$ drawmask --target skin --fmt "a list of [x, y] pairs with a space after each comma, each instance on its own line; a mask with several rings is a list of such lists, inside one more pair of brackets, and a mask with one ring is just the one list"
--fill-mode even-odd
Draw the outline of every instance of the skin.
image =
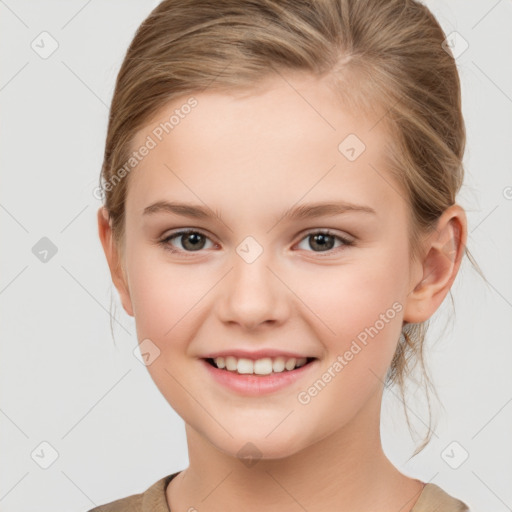
[[[463, 208], [455, 204], [441, 215], [436, 230], [423, 236], [420, 259], [412, 259], [407, 232], [411, 216], [405, 194], [383, 166], [383, 154], [388, 136], [376, 108], [374, 116], [353, 115], [344, 107], [324, 79], [291, 74], [286, 81], [279, 77], [268, 79], [265, 86], [244, 95], [210, 90], [194, 95], [199, 104], [157, 145], [129, 175], [123, 253], [114, 243], [105, 209], [98, 209], [99, 234], [115, 284], [126, 312], [135, 317], [138, 340], [150, 339], [161, 353], [147, 368], [160, 391], [185, 422], [190, 465], [167, 486], [166, 497], [173, 512], [186, 511], [192, 506], [202, 511], [292, 511], [325, 512], [337, 509], [382, 512], [411, 510], [425, 484], [398, 471], [383, 452], [380, 436], [380, 410], [385, 378], [404, 322], [421, 322], [430, 318], [445, 298], [459, 269], [468, 230]], [[246, 397], [215, 383], [199, 359], [209, 352], [236, 347], [251, 350], [270, 348], [295, 351], [318, 358], [317, 367], [304, 378], [270, 396]], [[308, 389], [350, 346], [359, 333], [377, 321], [396, 302], [402, 308], [307, 405], [298, 402], [297, 393]], [[281, 220], [283, 212], [294, 205], [328, 200], [349, 202], [371, 207], [376, 213], [352, 212], [306, 220]], [[143, 216], [143, 209], [161, 199], [204, 205], [221, 214], [207, 219], [194, 219], [163, 212]], [[179, 252], [173, 253], [157, 243], [180, 228], [195, 228], [207, 237], [202, 248], [194, 252], [183, 235], [166, 243]], [[351, 132], [365, 143], [367, 149], [352, 163], [339, 152], [338, 145]], [[187, 99], [166, 105], [137, 135], [133, 148], [141, 146], [151, 130]], [[264, 251], [249, 265], [235, 250], [247, 236], [252, 236]], [[323, 249], [305, 231], [326, 230], [355, 242], [350, 246], [337, 241]], [[236, 454], [248, 442], [254, 443], [262, 457], [249, 468]]]

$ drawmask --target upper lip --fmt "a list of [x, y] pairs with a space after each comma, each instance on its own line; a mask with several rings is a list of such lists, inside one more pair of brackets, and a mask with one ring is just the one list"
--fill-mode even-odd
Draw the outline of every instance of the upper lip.
[[242, 358], [256, 360], [266, 358], [271, 358], [282, 357], [287, 359], [292, 358], [315, 358], [314, 356], [310, 356], [294, 352], [275, 349], [263, 349], [255, 351], [251, 351], [240, 349], [229, 349], [208, 354], [202, 357], [205, 359], [209, 358], [214, 359], [218, 357], [225, 357], [232, 356], [238, 359]]

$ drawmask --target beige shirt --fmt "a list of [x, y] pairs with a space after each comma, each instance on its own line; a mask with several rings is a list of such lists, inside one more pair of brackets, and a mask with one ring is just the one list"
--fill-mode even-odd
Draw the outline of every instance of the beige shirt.
[[[113, 501], [90, 510], [87, 512], [171, 512], [167, 504], [166, 495], [166, 488], [168, 484], [179, 472], [176, 472], [159, 480], [142, 493], [133, 495]], [[423, 489], [418, 499], [411, 512], [464, 512], [469, 510], [466, 504], [453, 497], [448, 494], [435, 484], [427, 483]]]

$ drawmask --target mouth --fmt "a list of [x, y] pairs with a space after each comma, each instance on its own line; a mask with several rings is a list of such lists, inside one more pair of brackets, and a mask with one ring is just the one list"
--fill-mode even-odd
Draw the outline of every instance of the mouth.
[[232, 374], [245, 375], [264, 376], [274, 374], [289, 373], [308, 365], [318, 359], [315, 357], [289, 358], [281, 357], [267, 357], [256, 360], [245, 358], [236, 358], [232, 356], [227, 357], [205, 358], [203, 360], [216, 369], [223, 370]]
[[291, 357], [291, 354], [272, 357], [261, 357], [257, 359], [240, 357], [240, 358], [225, 354], [221, 357], [206, 357], [200, 359], [210, 377], [217, 383], [238, 395], [248, 397], [259, 397], [275, 393], [293, 386], [297, 387], [299, 381], [311, 376], [316, 367], [321, 363], [317, 357]]

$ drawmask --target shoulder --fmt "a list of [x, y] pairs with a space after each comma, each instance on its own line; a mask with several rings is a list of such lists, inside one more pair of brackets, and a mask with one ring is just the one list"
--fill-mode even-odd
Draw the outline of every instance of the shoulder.
[[139, 494], [136, 494], [101, 505], [90, 510], [87, 512], [115, 512], [119, 511], [134, 512], [136, 511], [139, 512], [142, 510], [141, 505], [142, 497], [143, 493]]
[[171, 479], [179, 473], [177, 472], [162, 478], [153, 484], [146, 490], [140, 493], [131, 495], [96, 507], [87, 512], [170, 512], [167, 504], [166, 495], [166, 488]]
[[469, 507], [463, 502], [452, 496], [436, 485], [432, 483], [427, 483], [423, 489], [417, 501], [411, 511], [412, 512], [470, 512]]

